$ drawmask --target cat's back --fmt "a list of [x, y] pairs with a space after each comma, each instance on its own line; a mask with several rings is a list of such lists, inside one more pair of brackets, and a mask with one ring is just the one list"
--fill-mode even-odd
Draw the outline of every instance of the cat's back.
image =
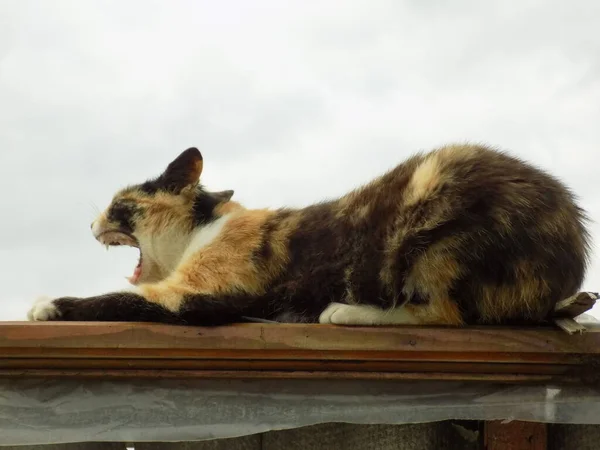
[[585, 272], [589, 247], [584, 215], [568, 188], [556, 178], [533, 165], [504, 152], [479, 145], [452, 145], [412, 155], [393, 169], [338, 199], [318, 204], [293, 212], [295, 225], [288, 236], [289, 263], [270, 291], [278, 299], [289, 298], [300, 311], [317, 311], [327, 302], [337, 298], [349, 303], [365, 303], [385, 309], [409, 305], [424, 322], [445, 324], [539, 322], [546, 318], [557, 302], [573, 294], [580, 288]]
[[376, 197], [393, 197], [394, 202], [400, 201], [403, 207], [424, 203], [443, 195], [458, 194], [469, 197], [478, 198], [488, 194], [504, 196], [506, 200], [513, 199], [532, 204], [539, 200], [558, 202], [562, 202], [561, 206], [572, 209], [577, 208], [572, 195], [568, 188], [556, 178], [533, 164], [525, 161], [506, 152], [482, 145], [462, 144], [444, 146], [433, 150], [414, 154], [383, 175], [349, 193], [341, 199], [342, 205], [361, 195], [370, 194], [374, 201], [381, 200]]
[[363, 274], [350, 281], [353, 286], [367, 286], [367, 278], [377, 276], [379, 287], [356, 292], [355, 296], [387, 298], [380, 306], [416, 303], [434, 305], [436, 297], [456, 307], [450, 315], [453, 319], [443, 318], [439, 320], [472, 323], [484, 323], [540, 321], [547, 316], [557, 302], [575, 293], [583, 282], [589, 250], [589, 237], [584, 225], [585, 217], [568, 188], [555, 177], [531, 164], [504, 152], [480, 145], [449, 145], [429, 152], [416, 154], [372, 182], [351, 192], [331, 206], [344, 226], [339, 228], [354, 235], [352, 251], [360, 252], [349, 272]]
[[[400, 224], [396, 230], [401, 253], [408, 250], [420, 252], [411, 265], [404, 280], [404, 292], [420, 294], [420, 298], [433, 295], [446, 296], [456, 303], [465, 322], [478, 323], [525, 322], [544, 320], [557, 302], [575, 293], [583, 283], [589, 250], [589, 237], [585, 227], [585, 216], [569, 189], [559, 180], [545, 171], [507, 153], [478, 145], [454, 145], [441, 148], [418, 157], [401, 196]], [[399, 166], [399, 173], [407, 170]]]

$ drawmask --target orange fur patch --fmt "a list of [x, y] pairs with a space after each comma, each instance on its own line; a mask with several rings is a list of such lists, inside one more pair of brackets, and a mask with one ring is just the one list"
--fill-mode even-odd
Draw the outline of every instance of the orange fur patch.
[[544, 306], [538, 301], [549, 293], [549, 286], [545, 280], [536, 275], [540, 270], [529, 261], [522, 261], [515, 266], [517, 281], [514, 285], [494, 286], [481, 286], [479, 301], [480, 312], [483, 319], [490, 322], [495, 322], [503, 318], [520, 317], [526, 318], [539, 316], [544, 313], [539, 309]]
[[445, 297], [436, 297], [431, 299], [427, 305], [406, 305], [405, 308], [420, 321], [419, 322], [425, 325], [437, 325], [460, 326], [464, 325], [464, 321], [456, 303]]
[[237, 202], [233, 201], [229, 201], [220, 204], [215, 207], [214, 212], [215, 215], [220, 217], [233, 212], [244, 209], [242, 205]]
[[263, 242], [263, 224], [276, 213], [268, 210], [246, 210], [231, 218], [224, 226], [221, 232], [212, 243], [182, 263], [174, 275], [180, 283], [199, 293], [214, 294], [233, 294], [240, 291], [252, 295], [264, 294], [267, 282], [282, 271], [288, 259], [287, 240], [293, 228], [290, 224], [284, 224], [271, 235], [270, 244], [272, 248], [273, 256], [267, 263], [267, 267], [255, 265], [252, 256]]
[[149, 302], [157, 304], [172, 312], [178, 312], [186, 294], [193, 294], [194, 291], [178, 282], [177, 279], [171, 276], [167, 279], [156, 283], [142, 284], [138, 286], [134, 292], [138, 293], [144, 297]]

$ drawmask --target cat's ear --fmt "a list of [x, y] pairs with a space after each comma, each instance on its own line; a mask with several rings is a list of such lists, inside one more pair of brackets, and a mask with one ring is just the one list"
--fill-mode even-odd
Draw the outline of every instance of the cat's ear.
[[234, 194], [234, 190], [224, 190], [226, 191], [214, 192], [210, 193], [220, 201], [218, 202], [227, 202], [231, 199]]
[[203, 159], [200, 152], [197, 148], [193, 147], [184, 151], [174, 160], [170, 163], [162, 175], [159, 177], [160, 183], [164, 189], [174, 194], [178, 194], [185, 188], [194, 186], [198, 184], [203, 167]]

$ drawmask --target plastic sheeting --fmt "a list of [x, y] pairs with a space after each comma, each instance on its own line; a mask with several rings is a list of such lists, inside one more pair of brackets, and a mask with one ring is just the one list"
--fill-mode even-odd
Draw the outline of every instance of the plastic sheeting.
[[451, 382], [429, 382], [265, 380], [125, 381], [24, 380], [0, 380], [0, 444], [7, 445], [60, 443], [90, 441], [189, 441], [231, 437], [329, 422], [342, 422], [366, 424], [397, 424], [430, 422], [451, 419], [474, 419], [478, 420], [507, 419], [557, 423], [600, 424], [600, 390], [583, 387], [512, 386]]

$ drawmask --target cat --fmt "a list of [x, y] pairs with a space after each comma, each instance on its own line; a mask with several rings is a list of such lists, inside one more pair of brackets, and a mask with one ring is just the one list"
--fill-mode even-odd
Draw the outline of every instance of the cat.
[[204, 162], [199, 150], [191, 147], [180, 154], [159, 177], [122, 189], [91, 225], [93, 236], [106, 246], [127, 245], [140, 249], [140, 259], [127, 289], [87, 298], [42, 298], [33, 304], [27, 318], [34, 321], [139, 321], [211, 326], [256, 320], [365, 326], [406, 325], [437, 325], [450, 326], [547, 323], [562, 300], [576, 293], [582, 284], [589, 258], [590, 239], [586, 227], [587, 217], [568, 188], [551, 175], [503, 151], [482, 145], [454, 144], [418, 153], [373, 181], [341, 197], [302, 208], [247, 209], [232, 199], [234, 191], [211, 192], [199, 184]]

